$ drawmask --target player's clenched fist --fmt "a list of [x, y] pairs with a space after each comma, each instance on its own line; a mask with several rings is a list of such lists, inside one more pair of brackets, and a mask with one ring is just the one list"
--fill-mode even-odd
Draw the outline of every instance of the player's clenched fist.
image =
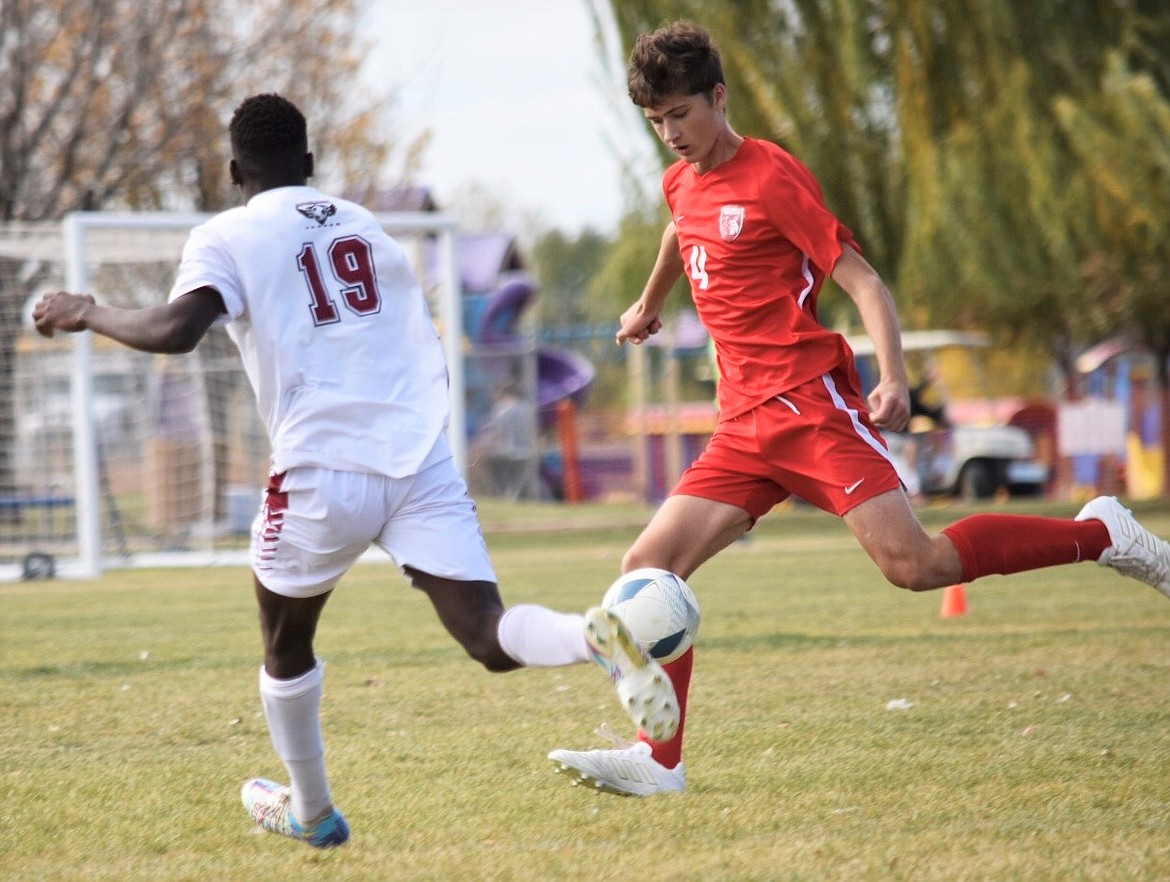
[[620, 319], [620, 327], [616, 337], [617, 343], [631, 342], [639, 345], [662, 328], [662, 323], [657, 314], [647, 314], [643, 309], [641, 303], [636, 303], [624, 312]]
[[52, 337], [56, 330], [71, 332], [86, 330], [86, 314], [95, 301], [91, 295], [75, 295], [67, 292], [59, 291], [45, 294], [33, 310], [32, 315], [37, 331], [45, 337]]

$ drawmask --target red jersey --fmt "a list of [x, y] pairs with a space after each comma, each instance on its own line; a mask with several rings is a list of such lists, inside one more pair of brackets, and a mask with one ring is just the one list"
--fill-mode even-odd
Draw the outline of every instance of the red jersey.
[[842, 336], [821, 326], [816, 315], [817, 298], [826, 274], [830, 274], [846, 245], [859, 249], [851, 232], [826, 208], [819, 184], [811, 172], [790, 153], [769, 142], [747, 137], [731, 159], [701, 176], [682, 159], [668, 168], [663, 177], [664, 194], [670, 208], [699, 317], [714, 341], [720, 378], [718, 393], [721, 419], [736, 417], [770, 398], [829, 371], [852, 357]]

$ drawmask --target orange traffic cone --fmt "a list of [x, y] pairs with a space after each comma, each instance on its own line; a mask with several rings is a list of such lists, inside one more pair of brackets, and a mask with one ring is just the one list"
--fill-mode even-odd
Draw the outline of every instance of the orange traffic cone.
[[964, 584], [955, 584], [944, 589], [940, 613], [941, 617], [947, 618], [965, 615], [968, 610]]

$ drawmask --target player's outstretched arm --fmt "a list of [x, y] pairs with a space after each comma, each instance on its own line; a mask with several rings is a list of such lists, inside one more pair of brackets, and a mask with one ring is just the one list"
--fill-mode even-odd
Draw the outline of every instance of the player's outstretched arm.
[[879, 373], [879, 381], [869, 396], [872, 420], [879, 428], [900, 431], [906, 427], [910, 415], [908, 374], [901, 342], [900, 326], [892, 295], [876, 271], [854, 248], [846, 246], [832, 273], [833, 280], [847, 293], [857, 306], [864, 327], [874, 344]]
[[677, 234], [672, 220], [665, 229], [656, 261], [640, 298], [622, 314], [616, 339], [619, 344], [629, 341], [639, 345], [662, 328], [660, 314], [670, 291], [683, 273], [684, 267], [678, 244]]
[[166, 304], [138, 309], [128, 309], [99, 305], [90, 295], [78, 295], [60, 291], [46, 294], [34, 308], [32, 315], [37, 331], [48, 338], [58, 331], [73, 332], [89, 330], [141, 351], [160, 353], [183, 353], [191, 351], [217, 318], [225, 311], [221, 296], [213, 288], [199, 288]]

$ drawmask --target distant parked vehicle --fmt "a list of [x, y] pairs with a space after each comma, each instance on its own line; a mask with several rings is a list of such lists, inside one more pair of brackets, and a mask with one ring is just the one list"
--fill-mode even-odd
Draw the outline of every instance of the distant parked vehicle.
[[[959, 497], [970, 501], [990, 498], [1002, 490], [1012, 495], [1039, 495], [1049, 479], [1048, 467], [1037, 460], [1035, 447], [1031, 437], [1023, 428], [1007, 425], [956, 425], [948, 418], [945, 403], [939, 407], [918, 411], [932, 419], [930, 428], [899, 433], [883, 432], [900, 476], [912, 495]], [[908, 354], [919, 353], [929, 357], [941, 350], [955, 347], [973, 350], [988, 347], [987, 338], [980, 334], [949, 331], [923, 331], [903, 333], [903, 349]], [[849, 337], [863, 377], [876, 377], [873, 343], [867, 336]]]

